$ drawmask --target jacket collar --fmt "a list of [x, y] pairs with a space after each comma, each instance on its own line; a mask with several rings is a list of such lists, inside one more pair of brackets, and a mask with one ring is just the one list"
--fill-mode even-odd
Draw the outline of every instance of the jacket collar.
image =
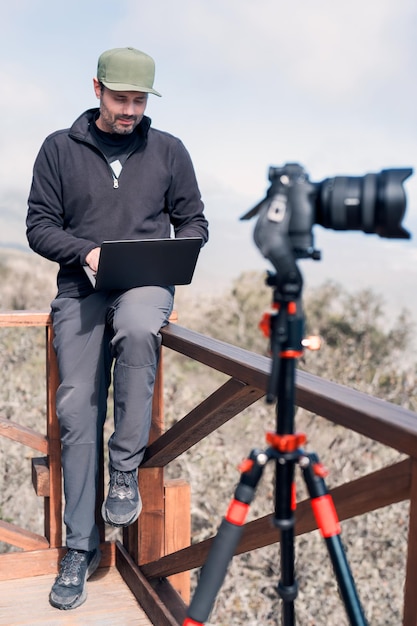
[[[73, 139], [95, 145], [95, 143], [90, 130], [90, 126], [99, 114], [99, 108], [92, 108], [81, 114], [74, 122], [69, 130], [69, 134]], [[146, 143], [148, 132], [151, 125], [151, 119], [145, 115], [137, 128], [133, 131], [140, 135], [143, 143]]]

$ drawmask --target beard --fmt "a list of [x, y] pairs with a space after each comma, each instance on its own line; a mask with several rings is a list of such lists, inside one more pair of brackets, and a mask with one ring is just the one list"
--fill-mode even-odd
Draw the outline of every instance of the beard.
[[106, 106], [101, 102], [100, 113], [100, 119], [103, 126], [106, 130], [106, 132], [122, 135], [131, 134], [141, 121], [143, 116], [131, 116], [112, 114]]

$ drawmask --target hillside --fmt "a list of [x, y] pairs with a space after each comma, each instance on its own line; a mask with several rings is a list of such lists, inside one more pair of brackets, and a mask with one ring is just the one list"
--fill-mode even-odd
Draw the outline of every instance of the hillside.
[[[388, 331], [384, 325], [383, 303], [369, 291], [350, 296], [336, 285], [326, 284], [312, 295], [306, 293], [308, 331], [320, 333], [324, 340], [322, 351], [305, 355], [300, 364], [302, 368], [416, 410], [416, 365], [400, 368], [401, 358], [412, 333], [412, 326], [406, 314], [400, 316]], [[238, 479], [237, 465], [253, 447], [263, 447], [265, 431], [274, 428], [275, 416], [273, 408], [260, 401], [231, 421], [169, 466], [169, 476], [189, 479], [192, 487], [193, 540], [209, 537], [216, 531]], [[401, 622], [402, 593], [406, 552], [408, 505], [403, 503], [343, 523], [343, 538], [370, 624], [392, 626]], [[256, 326], [272, 295], [258, 273], [242, 275], [223, 296], [206, 294], [195, 297], [185, 288], [178, 289], [176, 304], [181, 325], [260, 353], [267, 353], [266, 341]], [[212, 615], [212, 623], [218, 626], [272, 626], [277, 624], [280, 606], [275, 590], [279, 577], [279, 547], [271, 546], [234, 559]], [[3, 329], [0, 334], [0, 362], [4, 375], [0, 395], [0, 414], [29, 426], [44, 427], [44, 403], [43, 334], [36, 329]], [[307, 433], [311, 449], [316, 450], [330, 471], [329, 487], [399, 460], [400, 454], [301, 410], [296, 415], [297, 429]], [[317, 532], [297, 539], [297, 574], [301, 590], [296, 602], [297, 622], [302, 626], [346, 625], [347, 621], [336, 588], [324, 545]], [[55, 266], [30, 254], [0, 253], [1, 309], [46, 309], [55, 292]], [[35, 498], [30, 483], [30, 460], [17, 445], [0, 441], [0, 515], [36, 532], [42, 529], [42, 503]], [[184, 415], [220, 383], [221, 376], [175, 354], [166, 352], [165, 367], [165, 406], [167, 426]], [[273, 468], [267, 468], [251, 511], [251, 518], [273, 511]], [[297, 476], [298, 490], [304, 494], [304, 486]]]

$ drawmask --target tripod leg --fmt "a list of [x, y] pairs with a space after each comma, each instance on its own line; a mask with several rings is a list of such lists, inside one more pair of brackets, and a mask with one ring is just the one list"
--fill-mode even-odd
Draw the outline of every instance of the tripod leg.
[[295, 576], [295, 571], [294, 564], [295, 560], [294, 531], [295, 520], [294, 516], [295, 502], [295, 498], [293, 495], [294, 483], [293, 479], [294, 475], [294, 462], [290, 460], [284, 464], [276, 463], [276, 504], [274, 521], [274, 525], [280, 529], [281, 541], [280, 540], [281, 568], [281, 573], [279, 582], [277, 587], [277, 591], [282, 601], [282, 622], [283, 626], [293, 626], [295, 623], [294, 603], [298, 593], [298, 585]]
[[351, 626], [366, 626], [367, 622], [362, 609], [355, 585], [340, 536], [341, 529], [333, 500], [327, 489], [323, 478], [324, 472], [316, 454], [310, 453], [300, 457], [300, 464], [311, 500], [311, 504], [316, 521], [326, 545], [338, 583], [339, 588]]
[[266, 453], [254, 450], [245, 464], [246, 470], [242, 472], [241, 477], [227, 512], [221, 523], [217, 534], [213, 541], [208, 557], [202, 569], [199, 581], [187, 613], [183, 626], [200, 626], [208, 619], [218, 592], [224, 580], [228, 566], [233, 557], [242, 534], [244, 523], [251, 503], [254, 497], [256, 486], [262, 475], [265, 463], [269, 460]]

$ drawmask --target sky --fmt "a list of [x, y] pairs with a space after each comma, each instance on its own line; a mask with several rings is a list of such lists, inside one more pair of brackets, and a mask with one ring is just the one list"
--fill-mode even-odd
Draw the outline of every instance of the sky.
[[[34, 159], [45, 137], [56, 129], [68, 127], [83, 110], [98, 105], [91, 86], [100, 53], [108, 48], [132, 46], [149, 53], [156, 61], [155, 87], [164, 97], [150, 96], [147, 111], [154, 126], [180, 137], [192, 156], [210, 225], [211, 239], [201, 254], [193, 285], [204, 292], [220, 288], [244, 271], [271, 269], [253, 242], [252, 234], [256, 219], [244, 223], [238, 219], [266, 195], [269, 167], [295, 162], [303, 166], [313, 182], [340, 175], [359, 176], [389, 168], [416, 167], [417, 111], [416, 61], [417, 57], [417, 5], [415, 0], [293, 0], [289, 2], [278, 0], [170, 0], [112, 0], [17, 0], [2, 7], [2, 36], [0, 40], [1, 120], [0, 165], [0, 246], [27, 247], [24, 221]], [[342, 283], [349, 289], [370, 287], [384, 295], [393, 314], [405, 306], [417, 311], [417, 240], [387, 240], [361, 233], [337, 232], [314, 225], [315, 246], [322, 250], [322, 261], [300, 261], [305, 284], [313, 287], [328, 278]], [[417, 236], [417, 172], [406, 181], [407, 209], [404, 226]]]

